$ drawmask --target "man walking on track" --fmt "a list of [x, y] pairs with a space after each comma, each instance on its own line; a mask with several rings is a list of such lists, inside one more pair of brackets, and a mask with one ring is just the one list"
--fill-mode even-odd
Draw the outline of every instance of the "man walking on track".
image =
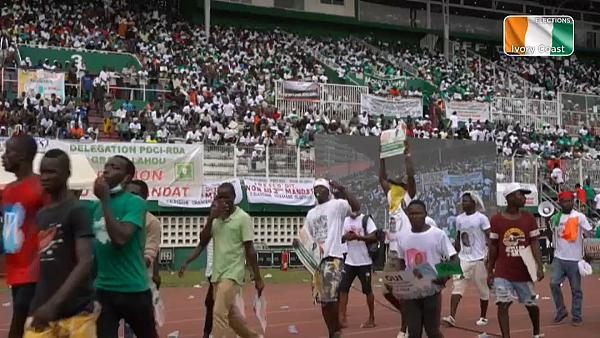
[[40, 256], [40, 276], [30, 310], [31, 316], [26, 325], [25, 338], [96, 337], [96, 321], [100, 313], [100, 305], [94, 301], [93, 280], [93, 233], [91, 220], [86, 209], [68, 190], [67, 181], [70, 175], [70, 161], [67, 154], [61, 150], [53, 149], [47, 152], [41, 162], [40, 172], [43, 189], [50, 197], [50, 203], [38, 213]]
[[94, 193], [99, 200], [90, 207], [94, 226], [97, 275], [95, 282], [98, 300], [103, 308], [97, 323], [97, 334], [99, 338], [112, 338], [117, 336], [120, 319], [124, 319], [130, 326], [137, 337], [157, 338], [153, 302], [144, 258], [146, 203], [142, 198], [123, 190], [135, 175], [135, 165], [127, 158], [119, 154], [108, 159], [104, 167], [103, 175], [97, 178], [94, 184]]
[[491, 223], [488, 269], [488, 284], [493, 285], [498, 313], [498, 320], [503, 338], [510, 338], [509, 315], [509, 308], [516, 296], [521, 304], [526, 307], [533, 327], [533, 338], [543, 337], [540, 333], [540, 314], [535, 293], [533, 287], [533, 282], [526, 265], [536, 265], [537, 275], [535, 279], [540, 282], [544, 277], [539, 240], [540, 231], [537, 226], [535, 219], [530, 213], [519, 210], [525, 205], [526, 197], [531, 191], [523, 188], [517, 183], [509, 183], [503, 194], [507, 202], [507, 206], [505, 210], [493, 216]]
[[487, 244], [490, 232], [490, 223], [487, 217], [477, 210], [477, 206], [483, 207], [481, 200], [475, 192], [470, 191], [462, 193], [461, 197], [462, 207], [464, 212], [456, 218], [456, 226], [457, 234], [455, 242], [455, 246], [459, 257], [463, 276], [454, 276], [451, 304], [450, 316], [444, 317], [443, 321], [451, 326], [456, 326], [455, 320], [459, 303], [465, 292], [469, 281], [473, 281], [479, 290], [480, 302], [480, 319], [475, 323], [479, 326], [487, 325], [488, 321], [487, 316], [487, 311], [489, 299], [489, 288], [487, 284], [487, 274], [484, 260], [487, 256], [488, 249]]
[[[321, 259], [315, 277], [315, 290], [317, 294], [317, 301], [321, 303], [323, 317], [328, 329], [329, 337], [336, 338], [341, 336], [341, 328], [339, 320], [339, 308], [338, 303], [339, 289], [342, 278], [343, 264], [343, 252], [342, 241], [343, 225], [345, 218], [352, 213], [360, 211], [360, 204], [354, 196], [347, 192], [345, 188], [335, 182], [324, 179], [316, 179], [314, 186], [314, 193], [318, 204], [308, 212], [305, 221], [305, 226], [319, 249]], [[333, 198], [332, 188], [336, 190], [341, 198], [337, 199]]]
[[[214, 297], [213, 283], [210, 282], [212, 274], [213, 258], [214, 251], [213, 248], [213, 242], [211, 239], [206, 247], [207, 253], [207, 259], [205, 272], [205, 276], [209, 282], [209, 287], [205, 299], [205, 318], [203, 334], [203, 338], [209, 338], [212, 332], [213, 324], [213, 314], [214, 302], [213, 295]], [[189, 264], [199, 257], [204, 249], [200, 241], [192, 253], [181, 266], [178, 274], [180, 278], [182, 278]]]
[[205, 226], [200, 236], [200, 245], [206, 246], [212, 237], [214, 248], [214, 254], [211, 281], [214, 289], [213, 329], [215, 338], [229, 338], [232, 330], [239, 336], [243, 338], [254, 338], [263, 336], [248, 328], [235, 303], [236, 298], [240, 294], [245, 275], [245, 259], [249, 264], [255, 277], [255, 286], [259, 296], [263, 293], [264, 284], [258, 269], [256, 255], [253, 245], [254, 232], [250, 216], [234, 204], [236, 195], [234, 187], [231, 183], [224, 183], [219, 186]]
[[361, 325], [361, 328], [371, 328], [375, 327], [374, 310], [374, 296], [371, 284], [372, 278], [372, 266], [373, 262], [368, 249], [367, 244], [377, 241], [376, 232], [377, 228], [370, 216], [358, 213], [354, 213], [349, 217], [345, 218], [343, 231], [342, 242], [347, 243], [348, 251], [345, 259], [342, 280], [340, 287], [340, 323], [342, 328], [347, 327], [346, 314], [348, 299], [348, 293], [356, 276], [361, 281], [362, 291], [366, 296], [369, 310], [369, 319], [365, 323]]
[[423, 280], [420, 286], [403, 301], [403, 313], [408, 324], [408, 337], [421, 337], [424, 329], [429, 338], [444, 338], [440, 330], [442, 298], [441, 292], [449, 277], [437, 277], [436, 265], [444, 261], [453, 261], [457, 259], [455, 250], [445, 232], [439, 228], [428, 225], [425, 221], [427, 213], [425, 204], [419, 200], [413, 200], [406, 209], [411, 225], [411, 230], [398, 240], [398, 257], [400, 270], [407, 270], [413, 273], [416, 278], [421, 279], [426, 275], [431, 279], [427, 281]]
[[6, 141], [4, 154], [2, 156], [3, 165], [6, 171], [15, 174], [17, 179], [5, 187], [2, 196], [2, 209], [4, 219], [2, 249], [5, 254], [6, 274], [6, 282], [11, 288], [13, 308], [12, 318], [8, 334], [8, 338], [19, 338], [23, 336], [25, 324], [34, 294], [39, 272], [39, 258], [38, 227], [36, 221], [36, 214], [44, 206], [44, 196], [39, 177], [33, 174], [33, 161], [37, 151], [37, 145], [35, 139], [29, 136], [14, 136]]
[[564, 191], [558, 194], [561, 211], [552, 216], [550, 220], [550, 229], [552, 234], [547, 237], [551, 239], [555, 249], [550, 285], [556, 310], [554, 322], [558, 324], [568, 316], [561, 289], [561, 285], [566, 278], [568, 278], [572, 294], [572, 308], [571, 313], [573, 326], [580, 326], [582, 323], [582, 312], [583, 294], [581, 286], [581, 277], [578, 264], [583, 258], [583, 237], [588, 236], [592, 229], [585, 215], [573, 209], [575, 196], [572, 192]]

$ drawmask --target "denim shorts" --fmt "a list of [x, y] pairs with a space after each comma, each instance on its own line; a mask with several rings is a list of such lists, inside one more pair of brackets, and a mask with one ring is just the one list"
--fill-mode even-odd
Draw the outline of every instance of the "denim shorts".
[[526, 306], [537, 306], [537, 296], [533, 288], [533, 282], [514, 282], [501, 278], [494, 278], [493, 292], [496, 300], [496, 304], [501, 303], [510, 303], [518, 299], [518, 302]]

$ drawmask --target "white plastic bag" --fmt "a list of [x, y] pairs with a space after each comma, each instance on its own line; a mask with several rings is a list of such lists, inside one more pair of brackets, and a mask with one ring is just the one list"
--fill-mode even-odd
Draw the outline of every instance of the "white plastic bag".
[[593, 272], [592, 266], [584, 260], [580, 260], [578, 263], [579, 272], [582, 277], [588, 276], [592, 274]]
[[163, 302], [160, 296], [159, 292], [154, 284], [155, 283], [150, 283], [151, 285], [152, 298], [154, 309], [155, 316], [155, 320], [159, 327], [163, 326], [165, 322], [165, 307]]
[[253, 305], [255, 314], [261, 326], [263, 333], [266, 333], [267, 321], [267, 302], [263, 294], [259, 298], [257, 293], [255, 296]]

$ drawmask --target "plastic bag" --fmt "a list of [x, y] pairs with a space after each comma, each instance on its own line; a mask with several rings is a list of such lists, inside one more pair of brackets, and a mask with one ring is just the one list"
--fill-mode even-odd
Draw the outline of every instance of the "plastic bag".
[[154, 284], [155, 283], [151, 283], [151, 290], [155, 316], [155, 320], [159, 327], [163, 326], [165, 322], [165, 307], [163, 302], [160, 296], [159, 292]]
[[580, 260], [578, 263], [578, 267], [580, 275], [583, 277], [591, 275], [593, 272], [592, 266], [584, 260]]
[[265, 298], [264, 295], [258, 296], [258, 294], [256, 294], [254, 299], [254, 303], [253, 305], [256, 316], [261, 326], [263, 333], [267, 332], [266, 331], [267, 323], [267, 303]]

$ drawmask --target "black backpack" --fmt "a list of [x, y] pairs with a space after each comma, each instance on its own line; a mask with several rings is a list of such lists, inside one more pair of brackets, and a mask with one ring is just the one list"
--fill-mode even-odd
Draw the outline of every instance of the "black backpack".
[[[372, 243], [366, 243], [369, 255], [374, 263], [378, 260], [380, 255], [384, 250], [383, 250], [385, 243], [385, 235], [382, 229], [376, 229], [375, 233], [376, 235], [377, 241]], [[369, 219], [372, 219], [371, 215], [364, 215], [362, 221], [362, 225], [365, 236], [369, 234], [367, 231], [367, 224]]]

